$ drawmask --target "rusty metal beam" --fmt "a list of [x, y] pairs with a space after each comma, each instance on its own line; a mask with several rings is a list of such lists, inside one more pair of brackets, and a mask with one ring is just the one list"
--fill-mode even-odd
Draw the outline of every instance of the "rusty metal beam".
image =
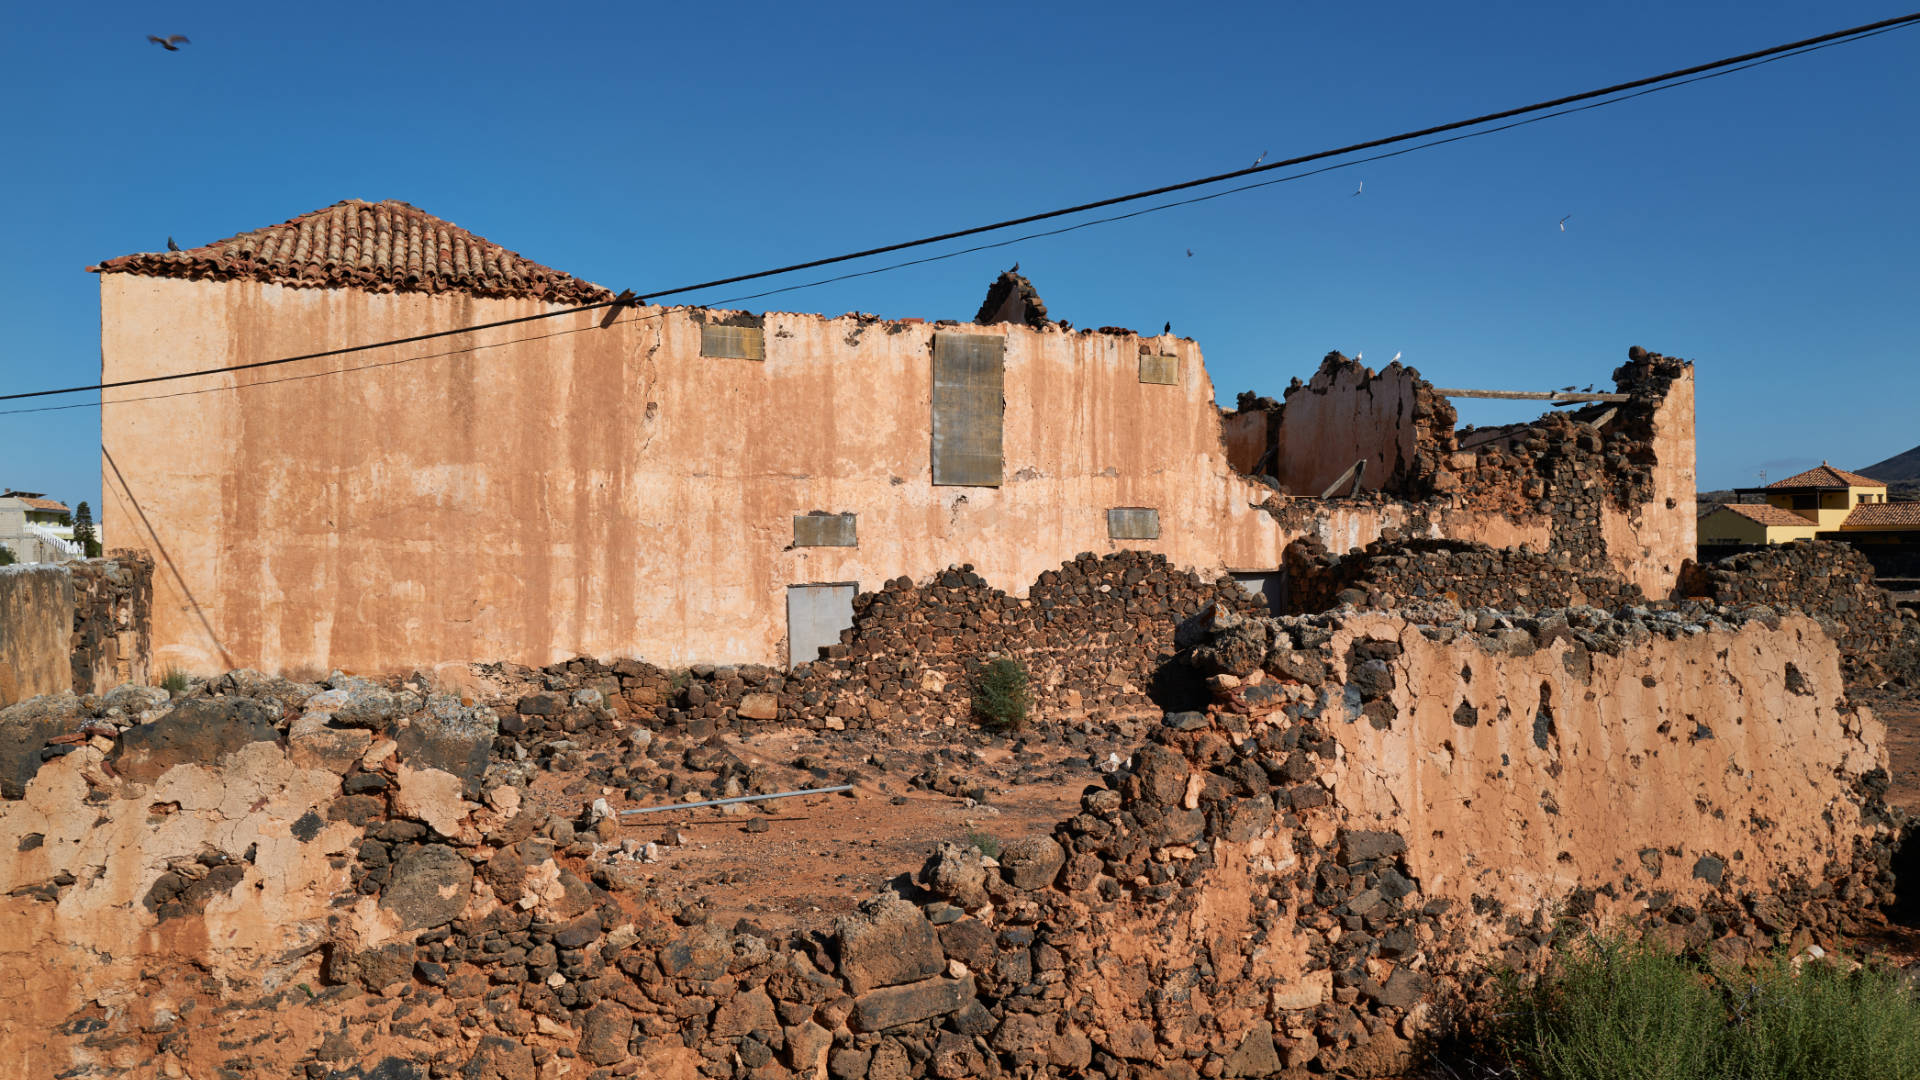
[[1558, 403], [1571, 402], [1594, 402], [1625, 403], [1632, 400], [1631, 395], [1615, 393], [1596, 393], [1505, 391], [1446, 388], [1435, 388], [1434, 393], [1451, 398], [1466, 398], [1512, 400], [1540, 400]]

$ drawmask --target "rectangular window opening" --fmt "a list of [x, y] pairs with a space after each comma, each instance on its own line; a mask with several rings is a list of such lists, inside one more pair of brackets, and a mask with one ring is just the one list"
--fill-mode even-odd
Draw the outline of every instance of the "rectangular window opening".
[[758, 326], [750, 326], [703, 323], [701, 327], [701, 339], [700, 356], [709, 358], [739, 359], [757, 361], [765, 361], [764, 330]]
[[858, 591], [858, 582], [791, 584], [787, 590], [789, 666], [817, 661], [842, 644], [841, 632], [852, 627], [854, 619], [853, 602]]
[[856, 515], [852, 513], [831, 514], [817, 512], [793, 516], [793, 546], [798, 547], [857, 547], [857, 530]]
[[1170, 355], [1156, 355], [1142, 354], [1139, 358], [1139, 382], [1143, 384], [1174, 385], [1179, 384], [1179, 357]]
[[1113, 539], [1150, 540], [1160, 538], [1160, 523], [1157, 508], [1112, 508], [1107, 511], [1109, 537]]
[[1005, 338], [998, 335], [938, 333], [934, 336], [932, 367], [931, 468], [934, 485], [1000, 487], [1003, 473], [1004, 369]]

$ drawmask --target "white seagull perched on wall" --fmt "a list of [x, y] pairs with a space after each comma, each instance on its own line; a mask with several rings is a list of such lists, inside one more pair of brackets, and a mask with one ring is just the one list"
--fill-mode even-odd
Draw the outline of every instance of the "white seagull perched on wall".
[[1400, 361], [1402, 353], [1397, 351], [1389, 363], [1396, 363]]

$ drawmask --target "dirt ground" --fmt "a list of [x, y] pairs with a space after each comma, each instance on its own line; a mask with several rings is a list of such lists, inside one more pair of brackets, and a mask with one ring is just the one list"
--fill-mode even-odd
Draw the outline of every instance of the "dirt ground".
[[1876, 710], [1876, 715], [1886, 724], [1889, 758], [1890, 789], [1888, 795], [1889, 803], [1920, 816], [1920, 698], [1909, 697], [1904, 700], [1883, 703]]
[[[975, 745], [956, 753], [953, 728], [928, 731], [821, 735], [794, 728], [720, 737], [723, 746], [742, 761], [777, 778], [784, 791], [836, 785], [842, 772], [853, 772], [853, 792], [795, 797], [734, 806], [622, 816], [621, 839], [637, 849], [654, 842], [658, 861], [630, 863], [633, 880], [681, 904], [700, 903], [716, 922], [732, 925], [744, 920], [766, 930], [821, 930], [896, 879], [916, 871], [941, 842], [972, 843], [991, 855], [998, 845], [1031, 834], [1050, 834], [1055, 825], [1077, 813], [1084, 788], [1102, 781], [1095, 763], [1131, 748], [1113, 735], [1095, 734], [1074, 748], [1047, 737], [1022, 740], [966, 734]], [[601, 796], [616, 811], [637, 808], [618, 788], [581, 792], [575, 775], [547, 772], [535, 778], [532, 796], [550, 811], [572, 817], [586, 800]], [[926, 761], [937, 754], [948, 792], [928, 789]]]

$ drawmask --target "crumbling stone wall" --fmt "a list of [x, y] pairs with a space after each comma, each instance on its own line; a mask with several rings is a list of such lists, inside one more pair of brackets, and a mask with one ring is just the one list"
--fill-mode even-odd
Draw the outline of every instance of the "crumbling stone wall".
[[44, 564], [0, 566], [0, 708], [37, 695], [58, 692], [68, 685], [67, 663], [68, 637], [66, 630], [73, 608], [73, 578], [61, 567]]
[[[1689, 363], [1634, 348], [1613, 375], [1615, 392], [1632, 395], [1630, 402], [1552, 411], [1528, 424], [1485, 430], [1454, 430], [1455, 411], [1414, 369], [1392, 366], [1378, 375], [1336, 353], [1326, 359], [1312, 384], [1292, 387], [1285, 405], [1247, 398], [1225, 421], [1234, 466], [1256, 475], [1271, 472], [1298, 440], [1287, 431], [1294, 402], [1317, 404], [1308, 431], [1320, 432], [1323, 412], [1343, 416], [1386, 392], [1398, 404], [1350, 454], [1374, 453], [1364, 488], [1379, 488], [1377, 498], [1416, 504], [1407, 516], [1429, 535], [1481, 537], [1464, 522], [1473, 515], [1498, 515], [1517, 525], [1544, 524], [1543, 548], [1582, 572], [1615, 574], [1662, 598], [1669, 593], [1692, 546], [1693, 481], [1691, 388]], [[1318, 499], [1271, 499], [1267, 509], [1289, 531], [1309, 532], [1325, 505]], [[1269, 467], [1248, 469], [1244, 463], [1255, 444], [1254, 429], [1269, 431], [1261, 455]], [[1317, 496], [1323, 488], [1286, 487], [1292, 496]]]
[[1283, 403], [1242, 393], [1235, 410], [1223, 417], [1233, 466], [1246, 474], [1272, 478], [1282, 492], [1300, 496], [1317, 496], [1358, 461], [1366, 463], [1357, 489], [1407, 494], [1417, 472], [1429, 469], [1432, 456], [1450, 449], [1456, 411], [1416, 370], [1394, 361], [1378, 373], [1335, 351], [1327, 355], [1309, 382], [1293, 379]]
[[[948, 569], [921, 586], [901, 577], [855, 599], [855, 622], [827, 658], [786, 671], [766, 667], [697, 665], [678, 675], [633, 660], [604, 664], [584, 658], [548, 669], [560, 688], [589, 687], [600, 691], [623, 719], [633, 717], [703, 735], [745, 724], [780, 722], [813, 727], [867, 727], [914, 719], [965, 717], [970, 709], [972, 672], [990, 656], [1012, 657], [1027, 669], [1039, 717], [1100, 719], [1158, 711], [1155, 699], [1174, 700], [1191, 684], [1183, 669], [1170, 669], [1178, 624], [1213, 604], [1253, 614], [1263, 607], [1231, 579], [1208, 583], [1151, 552], [1123, 551], [1103, 556], [1085, 554], [1042, 574], [1023, 599], [993, 589], [967, 565]], [[528, 717], [558, 717], [566, 695], [547, 693], [518, 707]]]
[[144, 552], [116, 550], [111, 558], [82, 560], [65, 564], [73, 576], [74, 598], [70, 665], [74, 694], [103, 693], [122, 684], [147, 682], [150, 674], [150, 642], [153, 559]]
[[1283, 564], [1288, 574], [1288, 610], [1298, 613], [1323, 611], [1342, 604], [1385, 609], [1445, 600], [1459, 607], [1528, 611], [1571, 606], [1614, 608], [1646, 602], [1638, 586], [1611, 576], [1577, 571], [1566, 554], [1551, 555], [1524, 548], [1495, 548], [1469, 541], [1405, 538], [1393, 530], [1360, 550], [1338, 557], [1310, 537], [1289, 545]]
[[1805, 539], [1732, 556], [1695, 568], [1686, 585], [1689, 592], [1728, 605], [1764, 605], [1775, 610], [1803, 612], [1819, 621], [1833, 635], [1840, 648], [1850, 683], [1861, 688], [1887, 683], [1902, 687], [1920, 686], [1920, 628], [1894, 604], [1887, 591], [1877, 586], [1873, 567], [1862, 553], [1845, 543]]
[[1588, 609], [1536, 616], [1363, 614], [1270, 620], [1214, 611], [1190, 655], [1218, 697], [1208, 712], [1175, 712], [1053, 832], [1009, 841], [995, 865], [951, 844], [934, 851], [907, 897], [872, 900], [821, 935], [727, 926], [646, 890], [600, 813], [549, 817], [490, 771], [474, 791], [474, 752], [496, 735], [490, 711], [446, 697], [338, 677], [323, 688], [238, 673], [175, 704], [139, 692], [78, 709], [75, 734], [0, 814], [0, 913], [14, 931], [0, 947], [11, 1025], [0, 1029], [0, 1051], [29, 1075], [140, 1067], [326, 1077], [524, 1077], [553, 1062], [629, 1075], [721, 1078], [1276, 1075], [1287, 1069], [1391, 1076], [1446, 1001], [1476, 992], [1490, 959], [1526, 965], [1571, 924], [1627, 921], [1732, 961], [1755, 950], [1831, 938], [1890, 893], [1880, 726], [1842, 704], [1833, 643], [1813, 622], [1700, 607], [1613, 619]]

